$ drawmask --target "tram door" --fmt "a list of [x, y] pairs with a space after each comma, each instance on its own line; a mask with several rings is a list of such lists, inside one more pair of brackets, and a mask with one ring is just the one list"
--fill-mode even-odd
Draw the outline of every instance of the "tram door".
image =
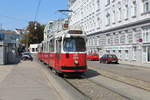
[[61, 41], [60, 40], [56, 40], [56, 60], [55, 64], [56, 62], [56, 67], [59, 67], [60, 66], [61, 56]]
[[150, 62], [150, 45], [148, 48], [148, 62]]

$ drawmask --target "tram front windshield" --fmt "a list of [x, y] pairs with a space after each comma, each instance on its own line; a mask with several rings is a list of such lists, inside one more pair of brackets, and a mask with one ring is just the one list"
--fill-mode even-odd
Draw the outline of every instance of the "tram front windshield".
[[83, 38], [75, 37], [77, 38], [74, 37], [72, 38], [65, 38], [64, 41], [64, 46], [63, 47], [65, 52], [85, 52], [86, 51], [86, 47], [85, 40]]

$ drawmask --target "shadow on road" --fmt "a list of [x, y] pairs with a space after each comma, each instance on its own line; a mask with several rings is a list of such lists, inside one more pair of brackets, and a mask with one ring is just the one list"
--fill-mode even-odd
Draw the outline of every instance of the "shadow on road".
[[85, 73], [84, 74], [85, 78], [90, 78], [95, 77], [99, 75], [101, 75], [101, 74], [94, 70], [90, 69], [87, 69], [89, 70]]
[[82, 79], [95, 77], [101, 74], [99, 73], [98, 72], [91, 69], [88, 69], [88, 71], [82, 74], [74, 73], [73, 75], [73, 73], [69, 75], [65, 76], [65, 78], [70, 79]]

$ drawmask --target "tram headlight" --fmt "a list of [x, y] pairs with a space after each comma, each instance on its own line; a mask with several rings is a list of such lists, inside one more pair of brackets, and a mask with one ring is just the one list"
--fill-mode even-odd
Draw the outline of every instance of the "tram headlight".
[[74, 64], [78, 65], [79, 64], [78, 60], [74, 60]]
[[79, 56], [76, 52], [76, 55], [75, 53], [73, 57], [74, 61], [74, 64], [78, 65], [79, 63]]

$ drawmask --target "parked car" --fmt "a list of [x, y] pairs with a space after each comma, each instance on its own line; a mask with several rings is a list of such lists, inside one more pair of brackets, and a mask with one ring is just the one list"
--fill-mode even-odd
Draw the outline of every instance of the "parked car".
[[100, 60], [99, 59], [99, 55], [95, 53], [91, 54], [88, 54], [87, 56], [87, 60], [96, 61]]
[[118, 63], [118, 59], [116, 55], [112, 54], [104, 54], [100, 59], [100, 63], [116, 63], [117, 64]]
[[22, 52], [21, 60], [25, 60], [23, 61], [28, 60], [34, 61], [33, 60], [33, 58], [30, 52], [24, 52], [23, 54]]

